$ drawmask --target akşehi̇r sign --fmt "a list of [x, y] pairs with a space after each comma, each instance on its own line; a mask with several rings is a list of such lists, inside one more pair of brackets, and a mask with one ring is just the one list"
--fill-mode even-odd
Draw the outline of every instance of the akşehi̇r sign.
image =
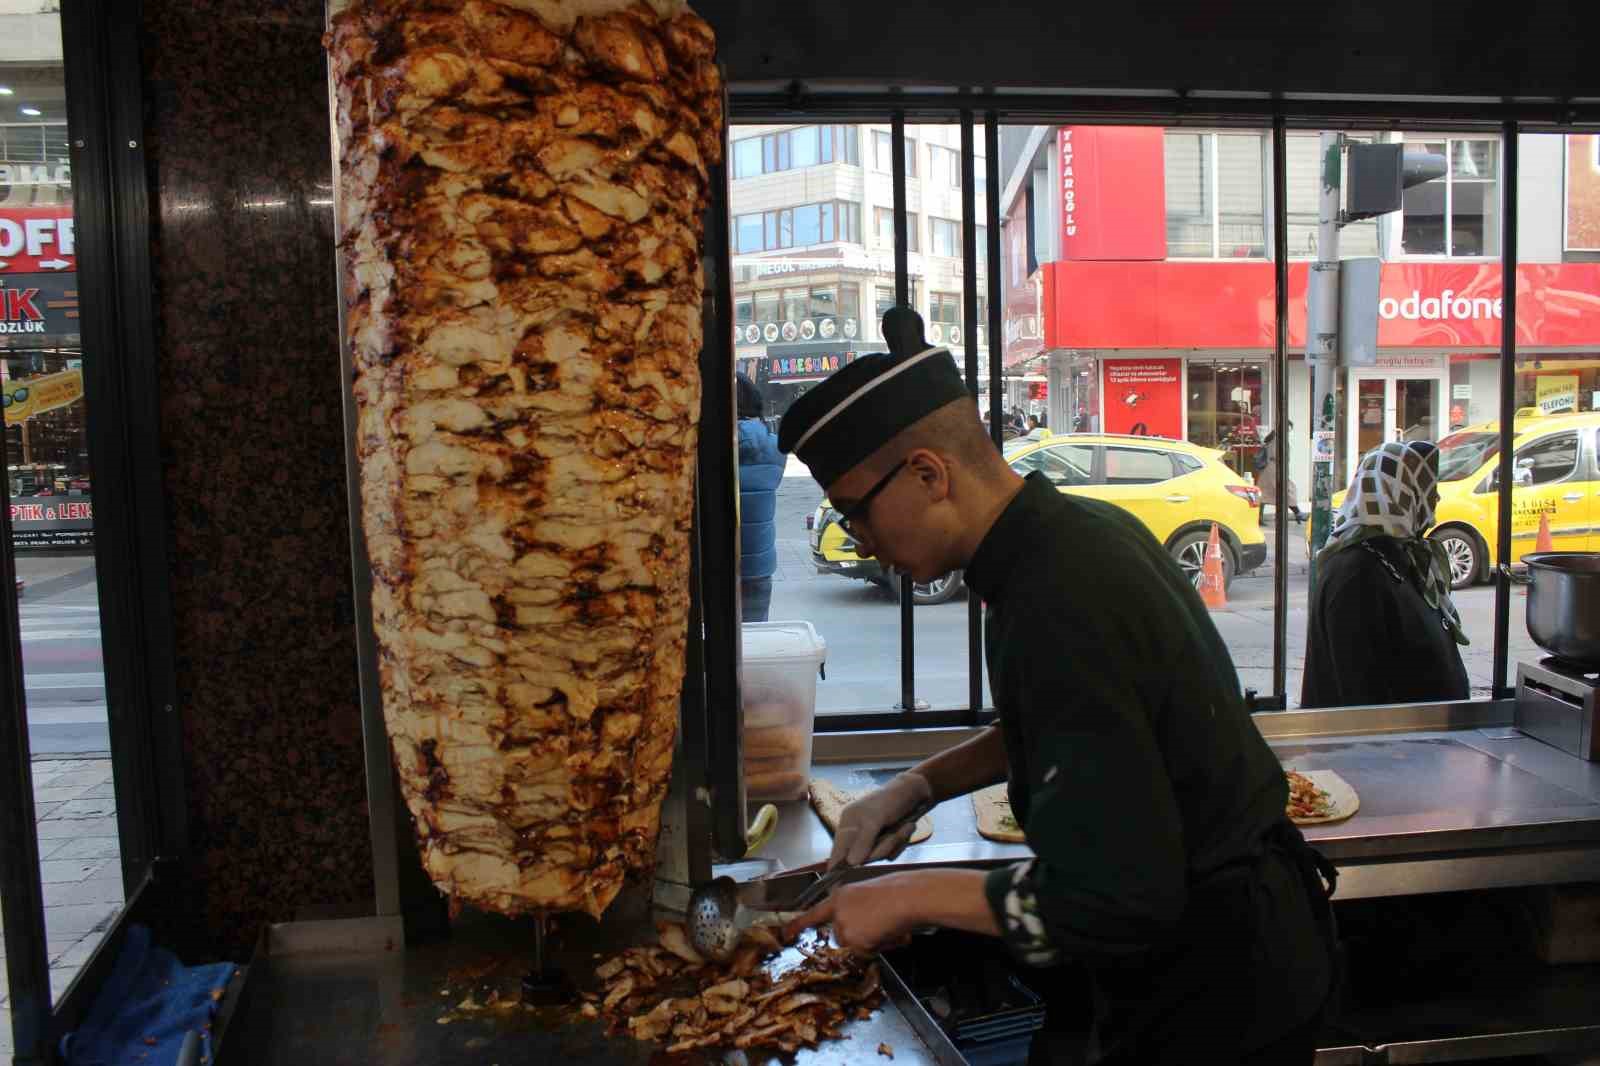
[[823, 344], [801, 344], [790, 345], [769, 345], [759, 364], [760, 376], [765, 382], [778, 383], [789, 381], [813, 380], [828, 376], [857, 358], [857, 352]]

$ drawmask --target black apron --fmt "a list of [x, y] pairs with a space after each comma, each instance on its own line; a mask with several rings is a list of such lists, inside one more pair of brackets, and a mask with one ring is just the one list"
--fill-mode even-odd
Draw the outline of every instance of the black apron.
[[[1045, 982], [1049, 1014], [1030, 1049], [1029, 1066], [1086, 1063], [1123, 1065], [1310, 1061], [1310, 1046], [1339, 984], [1337, 938], [1330, 901], [1337, 879], [1337, 871], [1287, 819], [1268, 833], [1262, 856], [1222, 868], [1190, 884], [1185, 914], [1172, 941], [1124, 967], [1099, 967], [1094, 974], [1097, 1015], [1111, 1025], [1085, 1033], [1088, 1010], [1082, 1000], [1073, 1003], [1070, 990], [1083, 988], [1083, 971], [1065, 967]], [[1268, 863], [1282, 863], [1303, 888], [1315, 929], [1315, 947], [1326, 955], [1327, 991], [1312, 1017], [1285, 1017], [1274, 1030], [1266, 1019], [1283, 1016], [1272, 998], [1281, 975], [1264, 971], [1258, 955], [1258, 938], [1274, 933], [1260, 929], [1259, 895]], [[1307, 1050], [1300, 1056], [1253, 1058], [1253, 1051], [1300, 1042], [1301, 1033]]]

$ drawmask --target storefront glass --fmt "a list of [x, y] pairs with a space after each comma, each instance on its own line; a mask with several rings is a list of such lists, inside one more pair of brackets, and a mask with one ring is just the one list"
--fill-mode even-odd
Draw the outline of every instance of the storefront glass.
[[[731, 183], [736, 368], [748, 374], [762, 393], [764, 422], [773, 430], [795, 399], [860, 354], [884, 350], [880, 319], [895, 302], [893, 193], [889, 123], [835, 128], [861, 131], [869, 147], [865, 166], [849, 153], [834, 152], [830, 160], [790, 153], [784, 169], [734, 170]], [[776, 569], [772, 575], [768, 620], [807, 620], [828, 643], [827, 677], [817, 686], [819, 714], [892, 710], [901, 700], [901, 636], [897, 581], [883, 574], [875, 560], [858, 558], [808, 471], [796, 460], [786, 460], [775, 496]], [[981, 362], [987, 359], [986, 293], [979, 293], [980, 327], [975, 338], [965, 336], [959, 126], [928, 125], [907, 127], [908, 200], [919, 208], [908, 216], [910, 305], [923, 316], [928, 342], [948, 346], [961, 364], [973, 339]], [[918, 588], [914, 630], [918, 705], [938, 709], [968, 706], [968, 607], [959, 577]], [[825, 217], [814, 234], [802, 203], [831, 197], [850, 224], [829, 232]], [[777, 244], [747, 245], [740, 236], [739, 220], [751, 216], [775, 219]], [[785, 144], [786, 126], [734, 126], [732, 142]], [[795, 227], [792, 241], [785, 243], [784, 218]], [[860, 233], [856, 218], [870, 221], [866, 234]]]
[[1253, 474], [1257, 469], [1262, 451], [1261, 440], [1271, 422], [1268, 406], [1270, 373], [1266, 361], [1260, 358], [1211, 361], [1191, 357], [1187, 362], [1187, 439], [1192, 443], [1224, 452], [1223, 462], [1237, 474]]
[[[1470, 696], [1487, 697], [1493, 686], [1495, 589], [1488, 583], [1495, 549], [1500, 488], [1493, 467], [1498, 448], [1501, 269], [1494, 256], [1499, 254], [1500, 143], [1496, 137], [1447, 137], [1398, 131], [1374, 136], [1346, 134], [1346, 142], [1369, 139], [1402, 144], [1407, 152], [1427, 152], [1450, 162], [1442, 176], [1404, 190], [1401, 209], [1368, 222], [1380, 253], [1375, 356], [1359, 362], [1349, 359], [1335, 373], [1334, 423], [1331, 427], [1333, 501], [1342, 503], [1362, 456], [1391, 442], [1430, 442], [1441, 449], [1441, 475], [1432, 540], [1443, 548], [1450, 567], [1451, 596], [1467, 644], [1458, 646]], [[1313, 592], [1308, 537], [1302, 536], [1290, 566], [1287, 697], [1290, 706], [1300, 706], [1308, 644], [1308, 617], [1318, 616], [1324, 646], [1344, 639], [1342, 627], [1359, 624]], [[1289, 473], [1302, 486], [1300, 506], [1311, 509], [1317, 428], [1309, 419], [1290, 444], [1298, 454]], [[1303, 161], [1289, 170], [1289, 204], [1314, 205], [1320, 193], [1318, 174]], [[1313, 367], [1303, 362], [1290, 368], [1291, 406], [1309, 414], [1315, 407]], [[1351, 226], [1339, 233], [1339, 255], [1345, 260], [1373, 253], [1365, 237], [1347, 241]], [[1441, 679], [1435, 692], [1407, 692], [1407, 699], [1441, 699], [1455, 695]], [[1524, 599], [1513, 599], [1512, 631], [1523, 633]], [[1300, 132], [1300, 144], [1326, 148], [1319, 132]], [[1303, 353], [1306, 339], [1291, 313], [1291, 340]], [[1537, 394], [1537, 382], [1519, 373], [1519, 391]], [[1311, 284], [1291, 277], [1291, 301]], [[1372, 637], [1389, 643], [1410, 638], [1386, 631]], [[1303, 229], [1301, 240], [1310, 240], [1315, 255], [1316, 230]], [[1577, 400], [1564, 379], [1562, 396]], [[1399, 576], [1411, 580], [1411, 567]]]
[[[0, 405], [4, 410], [4, 439], [22, 647], [28, 737], [31, 753], [51, 991], [57, 999], [93, 951], [124, 900], [101, 646], [94, 553], [93, 471], [89, 462], [83, 371], [85, 361], [99, 355], [82, 348], [72, 187], [59, 18], [48, 5], [32, 5], [37, 14], [0, 15], [9, 44], [0, 44], [0, 322]], [[10, 1050], [10, 1019], [0, 1019], [0, 1041]]]

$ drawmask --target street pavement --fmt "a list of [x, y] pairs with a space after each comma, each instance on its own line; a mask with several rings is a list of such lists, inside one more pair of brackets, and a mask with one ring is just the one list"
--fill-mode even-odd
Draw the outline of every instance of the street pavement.
[[[106, 757], [78, 758], [35, 758], [32, 768], [52, 1001], [59, 998], [101, 941], [125, 898], [121, 871], [110, 760]], [[0, 1056], [13, 1051], [9, 994], [0, 971]], [[5, 941], [0, 937], [0, 964], [4, 961]]]
[[[25, 583], [19, 606], [36, 818], [52, 997], [58, 999], [98, 944], [124, 901], [110, 757], [93, 556], [23, 556], [16, 558], [17, 573]], [[10, 1056], [12, 1044], [8, 991], [0, 971], [0, 1054]], [[0, 960], [4, 959], [5, 941], [0, 937]]]
[[23, 556], [16, 558], [17, 573], [26, 583], [19, 605], [30, 742], [32, 753], [56, 755], [109, 752], [109, 745], [94, 560], [92, 556]]
[[[823, 496], [801, 466], [792, 459], [777, 500], [779, 570], [774, 579], [771, 620], [810, 620], [828, 645], [826, 679], [818, 683], [818, 713], [891, 710], [901, 702], [899, 613], [895, 597], [865, 582], [815, 572], [804, 522]], [[968, 605], [964, 596], [947, 604], [917, 608], [914, 625], [916, 699], [935, 708], [967, 707], [969, 697]], [[1211, 614], [1231, 653], [1243, 687], [1268, 697], [1273, 691], [1273, 556], [1265, 565], [1231, 584], [1228, 607]], [[1286, 689], [1291, 707], [1298, 705], [1305, 645], [1308, 574], [1303, 525], [1291, 524], [1288, 568]], [[1471, 645], [1462, 651], [1475, 696], [1488, 696], [1492, 685], [1494, 589], [1487, 585], [1455, 594]], [[1525, 627], [1526, 589], [1514, 588], [1511, 606], [1510, 653], [1513, 681], [1516, 661], [1540, 657]]]

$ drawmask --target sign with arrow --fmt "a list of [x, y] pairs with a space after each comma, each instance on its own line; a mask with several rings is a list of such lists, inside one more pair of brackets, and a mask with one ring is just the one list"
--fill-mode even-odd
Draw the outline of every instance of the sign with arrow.
[[74, 222], [71, 204], [12, 206], [0, 207], [0, 274], [76, 271]]

